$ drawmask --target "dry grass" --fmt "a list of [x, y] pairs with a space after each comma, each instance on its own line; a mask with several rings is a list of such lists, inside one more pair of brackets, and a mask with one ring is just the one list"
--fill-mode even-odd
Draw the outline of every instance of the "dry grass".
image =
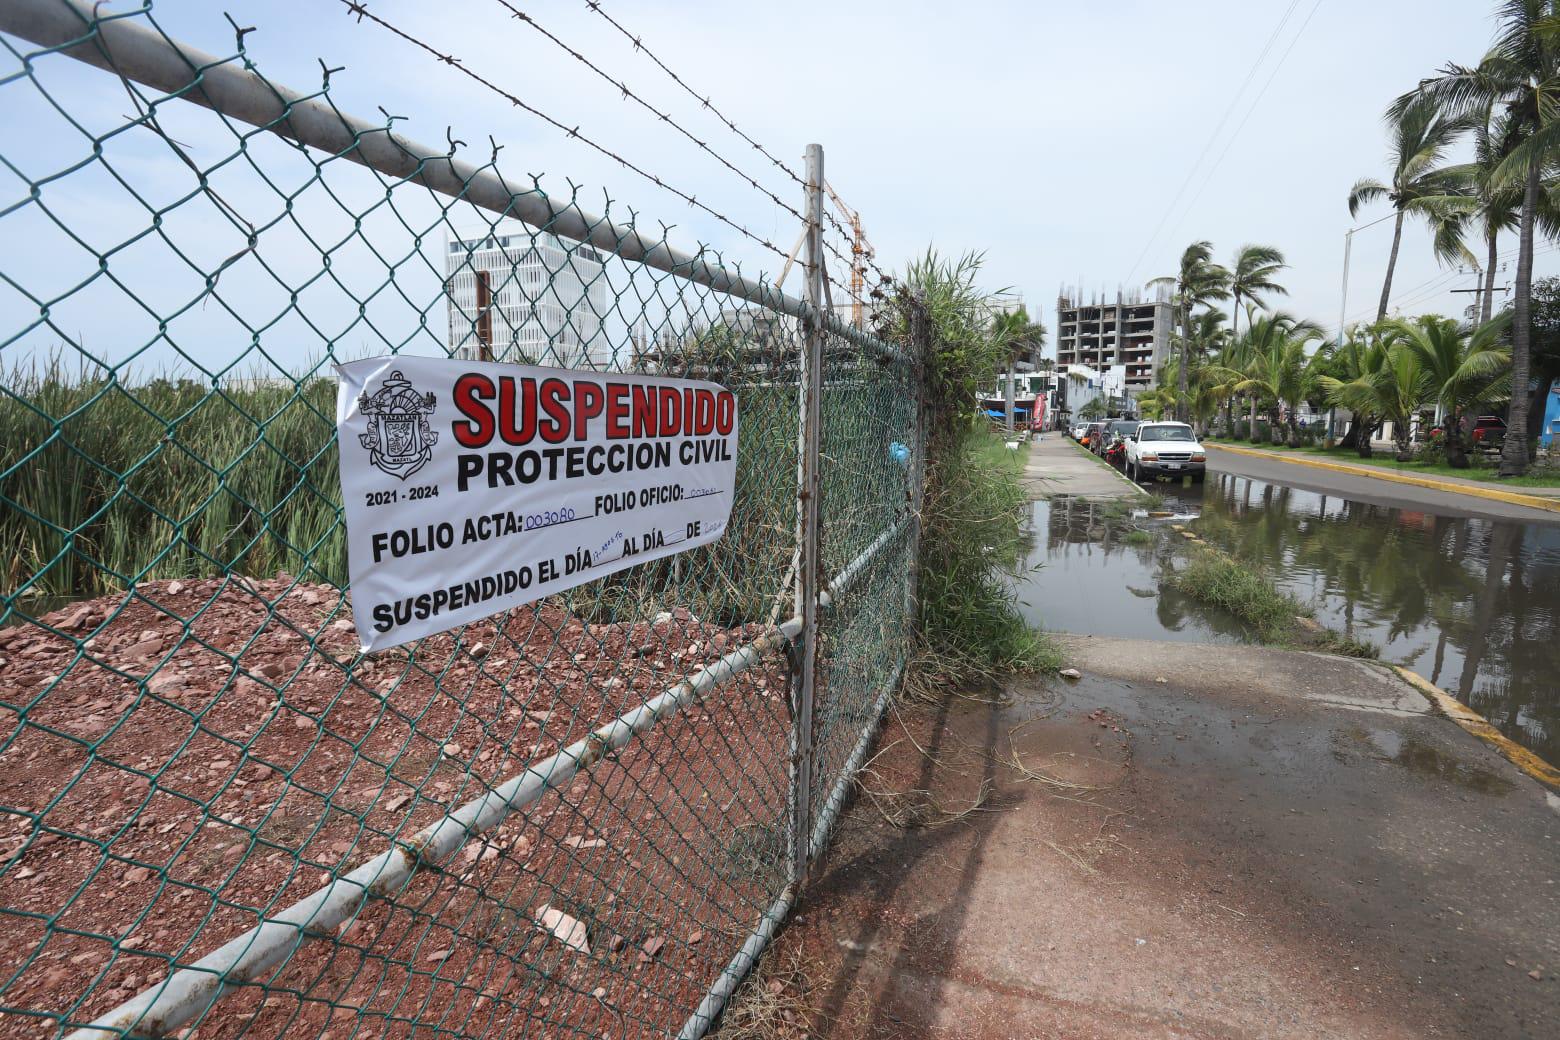
[[812, 1007], [812, 979], [816, 973], [815, 966], [808, 963], [800, 943], [779, 943], [768, 951], [735, 994], [715, 1028], [707, 1035], [714, 1040], [800, 1040], [816, 1035], [812, 1026], [819, 1013]]

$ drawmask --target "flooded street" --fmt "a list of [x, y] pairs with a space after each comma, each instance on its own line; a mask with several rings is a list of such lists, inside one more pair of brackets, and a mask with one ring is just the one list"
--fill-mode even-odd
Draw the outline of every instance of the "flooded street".
[[[1168, 509], [1211, 544], [1272, 573], [1278, 585], [1312, 607], [1320, 624], [1380, 647], [1381, 660], [1408, 666], [1482, 713], [1501, 731], [1552, 761], [1560, 757], [1560, 643], [1555, 626], [1560, 610], [1560, 525], [1448, 516], [1366, 503], [1228, 474], [1210, 473], [1205, 486], [1158, 488]], [[1035, 543], [1019, 595], [1028, 618], [1057, 631], [1156, 639], [1225, 642], [1250, 640], [1240, 621], [1161, 586], [1162, 568], [1180, 546], [1163, 520], [1138, 533], [1097, 505], [1060, 499], [1033, 503]]]

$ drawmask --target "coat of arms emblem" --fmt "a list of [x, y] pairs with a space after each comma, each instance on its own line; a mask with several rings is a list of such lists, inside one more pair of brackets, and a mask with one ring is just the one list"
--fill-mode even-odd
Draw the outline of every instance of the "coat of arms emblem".
[[438, 437], [430, 428], [427, 418], [435, 409], [434, 393], [419, 394], [398, 369], [392, 372], [375, 394], [359, 394], [358, 409], [369, 418], [367, 433], [360, 435], [360, 445], [369, 451], [371, 464], [382, 471], [404, 480], [422, 468], [429, 460]]

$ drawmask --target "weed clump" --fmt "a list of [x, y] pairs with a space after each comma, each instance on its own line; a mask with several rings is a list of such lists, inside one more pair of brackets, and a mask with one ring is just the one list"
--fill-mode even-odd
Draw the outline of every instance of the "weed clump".
[[1327, 629], [1318, 639], [1315, 649], [1343, 656], [1373, 660], [1379, 658], [1380, 649], [1376, 644]]
[[1191, 555], [1186, 565], [1168, 578], [1172, 587], [1193, 599], [1221, 608], [1250, 625], [1264, 641], [1279, 642], [1284, 640], [1296, 616], [1308, 615], [1310, 610], [1293, 597], [1276, 589], [1264, 574], [1222, 553], [1207, 547], [1198, 547]]
[[1029, 627], [1018, 610], [1011, 580], [1019, 571], [1025, 546], [1023, 527], [1027, 497], [1021, 483], [1022, 463], [1004, 448], [978, 410], [978, 381], [1006, 364], [1010, 347], [992, 333], [987, 295], [974, 285], [982, 258], [972, 254], [950, 262], [931, 252], [910, 266], [886, 319], [895, 338], [919, 344], [928, 451], [919, 558], [918, 648], [908, 686], [922, 690], [994, 677], [1012, 670], [1054, 670], [1060, 666], [1060, 653], [1044, 635]]

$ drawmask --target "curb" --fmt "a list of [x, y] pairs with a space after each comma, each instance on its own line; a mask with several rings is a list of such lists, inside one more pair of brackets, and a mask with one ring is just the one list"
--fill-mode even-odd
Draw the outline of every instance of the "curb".
[[1485, 488], [1398, 473], [1384, 468], [1368, 467], [1293, 456], [1289, 454], [1234, 446], [1215, 441], [1208, 445], [1216, 449], [1243, 455], [1269, 459], [1360, 476], [1364, 476], [1451, 493], [1455, 493], [1560, 513], [1560, 499], [1528, 495], [1491, 488]]
[[[1087, 448], [1068, 437], [1069, 443], [1077, 450], [1085, 454], [1123, 481], [1136, 492], [1146, 498], [1153, 498], [1153, 493], [1134, 482], [1123, 473], [1117, 470], [1110, 463], [1106, 462]], [[1067, 437], [1065, 431], [1062, 436]]]
[[1560, 791], [1560, 770], [1533, 752], [1517, 744], [1502, 734], [1481, 715], [1413, 671], [1399, 665], [1391, 665], [1392, 669], [1403, 679], [1425, 696], [1440, 713], [1471, 734], [1490, 744], [1515, 766], [1534, 779], [1553, 790]]

